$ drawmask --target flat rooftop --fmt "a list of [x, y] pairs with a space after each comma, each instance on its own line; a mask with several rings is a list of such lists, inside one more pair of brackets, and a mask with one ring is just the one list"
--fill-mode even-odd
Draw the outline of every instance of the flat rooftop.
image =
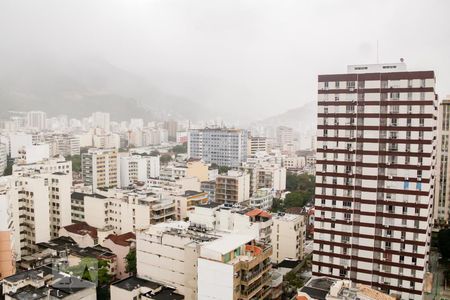
[[136, 277], [137, 276], [132, 276], [113, 283], [112, 284], [112, 285], [117, 287], [128, 291], [132, 291], [140, 287], [147, 287], [153, 290], [156, 290], [161, 287], [161, 285], [155, 282], [154, 282]]

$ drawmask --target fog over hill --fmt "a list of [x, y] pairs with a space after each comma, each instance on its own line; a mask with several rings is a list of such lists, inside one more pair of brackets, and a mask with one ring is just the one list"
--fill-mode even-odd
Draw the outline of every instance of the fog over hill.
[[101, 59], [91, 58], [64, 60], [53, 57], [42, 56], [38, 59], [34, 58], [15, 60], [6, 60], [2, 62], [2, 71], [0, 75], [0, 101], [2, 108], [0, 113], [4, 115], [11, 110], [44, 110], [50, 115], [66, 114], [72, 117], [81, 117], [90, 115], [93, 111], [106, 111], [111, 113], [112, 119], [117, 120], [126, 120], [132, 117], [139, 117], [149, 120], [158, 120], [170, 117], [194, 120], [207, 112], [202, 106], [185, 98], [169, 94], [155, 87], [147, 80], [119, 68]]

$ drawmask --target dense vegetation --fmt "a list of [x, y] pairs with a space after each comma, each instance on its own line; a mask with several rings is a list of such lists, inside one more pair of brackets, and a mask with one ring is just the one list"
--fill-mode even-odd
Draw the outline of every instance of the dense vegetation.
[[313, 198], [315, 191], [315, 180], [314, 176], [306, 174], [301, 174], [299, 175], [288, 172], [286, 180], [286, 188], [290, 193], [286, 195], [284, 202], [278, 199], [274, 199], [272, 209], [273, 212], [280, 211], [284, 211], [284, 209], [292, 207], [302, 207], [309, 203]]
[[66, 161], [71, 161], [72, 163], [72, 171], [75, 172], [81, 172], [81, 155], [74, 155], [70, 156], [70, 155], [65, 157]]
[[187, 153], [187, 143], [183, 143], [182, 145], [177, 145], [172, 148], [171, 151], [172, 152], [176, 154], [180, 154]]
[[136, 262], [136, 249], [131, 249], [125, 258], [126, 262], [126, 272], [134, 275], [135, 274], [137, 273]]

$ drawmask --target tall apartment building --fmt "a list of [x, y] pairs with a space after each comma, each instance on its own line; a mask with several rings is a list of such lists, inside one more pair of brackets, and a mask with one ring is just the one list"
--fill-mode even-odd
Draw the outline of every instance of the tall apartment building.
[[214, 128], [206, 128], [204, 129], [195, 129], [189, 131], [188, 142], [188, 158], [194, 158], [201, 159], [206, 163], [214, 163], [220, 166], [239, 167], [242, 162], [246, 161], [248, 149], [248, 131], [240, 129]]
[[177, 122], [173, 120], [169, 120], [169, 121], [164, 122], [164, 128], [167, 130], [168, 134], [168, 140], [171, 141], [176, 141], [177, 135], [178, 124]]
[[271, 239], [273, 247], [272, 262], [279, 263], [286, 259], [302, 260], [304, 257], [304, 250], [306, 235], [306, 228], [305, 217], [302, 215], [279, 213], [272, 215], [273, 226], [271, 233]]
[[120, 157], [120, 186], [123, 188], [127, 187], [137, 181], [145, 182], [149, 178], [155, 178], [159, 177], [160, 173], [160, 156], [150, 156], [135, 155], [131, 156], [124, 156]]
[[27, 113], [27, 127], [34, 129], [41, 130], [45, 129], [46, 127], [46, 113], [41, 111], [31, 111]]
[[94, 194], [97, 190], [97, 189], [114, 187], [118, 187], [118, 160], [117, 151], [114, 149], [100, 149], [90, 148], [87, 153], [83, 153], [81, 157], [82, 169], [82, 174], [85, 185], [92, 186]]
[[293, 142], [293, 130], [291, 127], [283, 126], [279, 126], [278, 128], [277, 126], [276, 133], [277, 143], [280, 147], [281, 146], [288, 144], [292, 144]]
[[450, 115], [450, 96], [446, 96], [448, 97], [442, 101], [439, 107], [438, 126], [438, 135], [436, 179], [436, 189], [434, 205], [434, 220], [436, 225], [440, 226], [448, 224], [450, 216], [450, 174], [449, 153]]
[[404, 299], [422, 299], [423, 282], [427, 271], [432, 215], [436, 127], [437, 97], [435, 93], [435, 76], [433, 71], [408, 72], [404, 63], [390, 64], [362, 65], [349, 66], [347, 74], [318, 75], [318, 114], [314, 240], [313, 275], [346, 278], [356, 282], [370, 285], [392, 295], [397, 295]]
[[263, 299], [271, 293], [271, 281], [270, 272], [271, 268], [270, 257], [272, 250], [270, 245], [255, 242], [254, 237], [248, 235], [211, 231], [189, 226], [189, 222], [179, 222], [159, 223], [151, 226], [146, 230], [138, 231], [136, 235], [137, 263], [137, 274], [139, 278], [156, 281], [173, 287], [187, 299]]
[[216, 180], [214, 197], [216, 202], [221, 203], [238, 203], [246, 201], [250, 198], [250, 176], [248, 173], [234, 170], [230, 170], [226, 175], [221, 175], [217, 176]]
[[95, 128], [103, 129], [105, 132], [109, 132], [110, 130], [110, 115], [109, 113], [101, 112], [96, 112], [91, 115], [92, 122], [92, 127]]
[[18, 215], [13, 213], [17, 211], [17, 194], [13, 188], [14, 182], [8, 177], [0, 177], [0, 280], [8, 276], [15, 274], [16, 268], [16, 257], [20, 252], [20, 245], [17, 239], [18, 235]]

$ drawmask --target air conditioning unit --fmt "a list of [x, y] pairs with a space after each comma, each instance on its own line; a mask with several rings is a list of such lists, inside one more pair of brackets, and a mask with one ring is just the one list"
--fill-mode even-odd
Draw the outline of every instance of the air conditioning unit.
[[391, 165], [391, 162], [387, 162], [386, 165]]
[[391, 175], [387, 177], [391, 180], [393, 179], [393, 176], [392, 177]]
[[355, 89], [353, 88], [349, 88], [349, 91], [353, 92]]
[[420, 182], [422, 178], [420, 177], [418, 177], [417, 180], [418, 181]]
[[409, 177], [405, 177], [405, 180], [409, 180]]

